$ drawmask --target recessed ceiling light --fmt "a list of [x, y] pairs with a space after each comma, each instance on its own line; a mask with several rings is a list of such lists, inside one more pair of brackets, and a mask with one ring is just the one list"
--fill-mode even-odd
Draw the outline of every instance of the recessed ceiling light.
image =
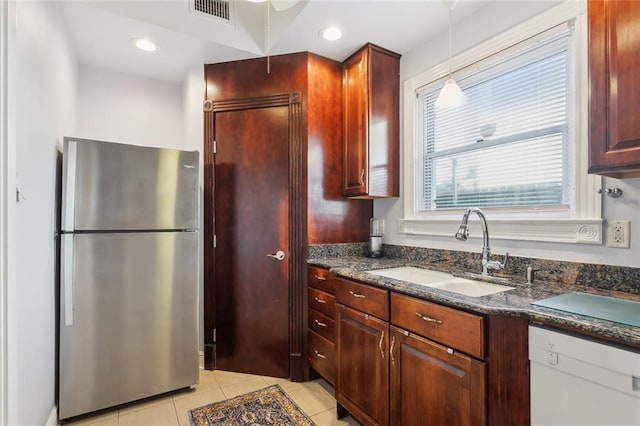
[[342, 36], [342, 32], [336, 27], [328, 27], [321, 31], [321, 33], [322, 37], [326, 40], [330, 41], [334, 41], [340, 39]]
[[152, 52], [156, 50], [156, 44], [151, 41], [147, 39], [143, 39], [141, 38], [139, 39], [135, 39], [134, 42], [135, 46], [143, 51]]

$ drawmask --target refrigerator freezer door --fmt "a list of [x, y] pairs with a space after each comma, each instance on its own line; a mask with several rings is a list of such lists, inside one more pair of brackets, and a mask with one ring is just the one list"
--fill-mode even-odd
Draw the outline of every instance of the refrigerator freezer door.
[[79, 139], [65, 138], [63, 162], [63, 231], [120, 230], [193, 229], [198, 228], [198, 195], [199, 161], [198, 152], [153, 148]]
[[[63, 419], [192, 385], [198, 382], [198, 271], [197, 256], [198, 234], [193, 232], [147, 232], [143, 233], [109, 233], [68, 235], [63, 238], [62, 257], [71, 249], [73, 254], [71, 275], [74, 279], [70, 286], [62, 285], [60, 297], [59, 416]], [[71, 325], [65, 326], [66, 304], [69, 299], [72, 303], [73, 320]]]

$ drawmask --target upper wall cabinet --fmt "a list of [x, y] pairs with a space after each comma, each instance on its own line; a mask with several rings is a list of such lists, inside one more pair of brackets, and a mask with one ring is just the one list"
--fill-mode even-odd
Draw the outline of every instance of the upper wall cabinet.
[[344, 137], [343, 152], [344, 158], [343, 196], [353, 198], [395, 197], [399, 196], [399, 65], [400, 55], [368, 43], [343, 63]]
[[617, 178], [640, 177], [640, 120], [637, 115], [640, 108], [640, 2], [636, 0], [588, 0], [589, 31], [589, 173], [599, 174]]

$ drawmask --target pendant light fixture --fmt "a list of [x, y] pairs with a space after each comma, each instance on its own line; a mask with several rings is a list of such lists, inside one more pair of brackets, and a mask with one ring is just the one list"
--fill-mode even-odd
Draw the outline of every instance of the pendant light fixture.
[[436, 108], [440, 109], [453, 108], [461, 106], [465, 103], [465, 96], [460, 88], [452, 77], [452, 11], [456, 1], [449, 1], [443, 0], [449, 7], [449, 69], [448, 78], [440, 92], [435, 104]]

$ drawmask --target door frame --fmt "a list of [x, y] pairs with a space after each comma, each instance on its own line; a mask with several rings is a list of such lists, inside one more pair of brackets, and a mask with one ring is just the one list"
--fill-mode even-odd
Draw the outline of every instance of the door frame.
[[215, 217], [215, 113], [286, 106], [289, 112], [289, 139], [288, 143], [289, 163], [289, 265], [289, 372], [291, 381], [303, 381], [303, 314], [305, 298], [304, 289], [305, 254], [307, 237], [306, 232], [306, 199], [304, 167], [303, 161], [306, 156], [306, 148], [302, 142], [302, 97], [300, 91], [261, 97], [244, 98], [215, 101], [206, 99], [203, 104], [204, 116], [204, 281], [204, 326], [205, 368], [209, 370], [215, 369], [215, 346], [216, 334], [215, 311], [216, 307], [215, 292], [215, 252], [214, 241]]

